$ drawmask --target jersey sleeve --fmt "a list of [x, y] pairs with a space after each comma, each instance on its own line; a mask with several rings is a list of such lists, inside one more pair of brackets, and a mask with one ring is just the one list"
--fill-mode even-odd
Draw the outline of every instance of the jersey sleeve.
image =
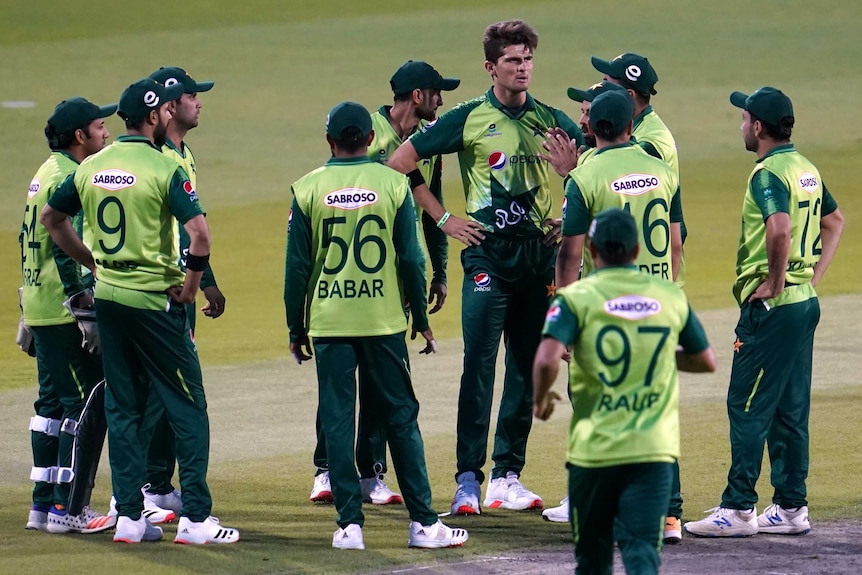
[[[432, 269], [432, 283], [438, 283], [446, 285], [447, 281], [448, 249], [448, 239], [445, 233], [436, 224], [432, 217], [423, 211], [422, 216], [422, 228]], [[429, 188], [433, 196], [443, 205], [442, 186], [442, 158], [438, 155], [434, 164], [433, 173]]]
[[789, 206], [790, 192], [781, 179], [767, 169], [764, 168], [757, 171], [752, 177], [750, 185], [751, 194], [761, 211], [763, 221], [765, 222], [768, 217], [778, 212], [789, 213]]
[[826, 187], [824, 183], [823, 186], [821, 215], [820, 217], [825, 216], [830, 214], [837, 210], [838, 206], [837, 202]]
[[312, 239], [311, 224], [308, 217], [301, 209], [294, 195], [287, 231], [287, 246], [285, 262], [284, 296], [286, 319], [290, 335], [290, 341], [295, 343], [306, 336], [307, 332], [306, 317], [306, 300], [308, 285], [312, 270], [311, 255]]
[[[425, 265], [424, 254], [418, 241], [416, 220], [412, 194], [408, 189], [401, 205], [396, 212], [393, 230], [393, 242], [397, 258], [397, 264], [400, 278], [403, 283], [405, 297], [409, 303], [413, 319], [413, 326], [419, 333], [428, 329]], [[408, 186], [405, 178], [404, 186]]]
[[677, 186], [676, 190], [671, 200], [670, 213], [669, 217], [671, 223], [682, 223], [683, 217], [680, 188]]
[[578, 147], [585, 145], [585, 139], [581, 128], [565, 113], [555, 108], [551, 108], [557, 124], [570, 138], [576, 142]]
[[199, 203], [197, 195], [194, 188], [185, 171], [178, 166], [171, 179], [168, 192], [169, 205], [171, 212], [180, 224], [184, 224], [196, 216], [204, 214]]
[[52, 208], [67, 214], [73, 216], [81, 210], [82, 206], [77, 188], [74, 182], [75, 173], [72, 173], [61, 183], [50, 197], [47, 202]]
[[661, 155], [657, 148], [650, 142], [646, 141], [637, 141], [637, 144], [649, 155], [660, 160], [664, 161], [664, 159]]
[[563, 218], [562, 229], [562, 234], [568, 236], [576, 236], [585, 234], [589, 228], [590, 222], [589, 211], [582, 193], [574, 179], [570, 178], [566, 184], [565, 190], [566, 202], [566, 211]]
[[544, 327], [542, 332], [544, 337], [550, 337], [558, 341], [567, 346], [573, 343], [577, 340], [579, 334], [578, 319], [575, 313], [568, 305], [563, 297], [557, 295], [552, 302], [546, 314]]
[[464, 127], [468, 116], [477, 104], [461, 104], [443, 114], [433, 124], [423, 127], [409, 138], [420, 158], [429, 158], [436, 155], [462, 151], [465, 147], [464, 138]]
[[709, 343], [705, 332], [699, 320], [689, 305], [687, 320], [679, 335], [679, 343], [683, 348], [686, 353], [694, 354], [701, 353], [709, 347]]

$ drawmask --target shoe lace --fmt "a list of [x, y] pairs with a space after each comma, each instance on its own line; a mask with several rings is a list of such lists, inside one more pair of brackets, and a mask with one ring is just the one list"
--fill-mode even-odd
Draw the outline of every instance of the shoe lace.
[[514, 493], [517, 497], [529, 497], [533, 495], [527, 488], [523, 486], [517, 478], [513, 479], [510, 479], [508, 485], [507, 490]]
[[479, 482], [475, 480], [466, 480], [457, 484], [456, 492], [455, 497], [457, 498], [470, 496], [471, 497], [475, 496], [479, 489]]

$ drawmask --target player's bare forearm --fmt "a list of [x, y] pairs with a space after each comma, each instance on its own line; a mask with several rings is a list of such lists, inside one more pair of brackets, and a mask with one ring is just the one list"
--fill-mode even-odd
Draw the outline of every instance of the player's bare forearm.
[[185, 304], [194, 302], [199, 288], [200, 282], [203, 272], [199, 271], [187, 270], [183, 285], [179, 288], [172, 288], [169, 292], [172, 299], [179, 303]]
[[712, 372], [716, 371], [716, 359], [714, 351], [711, 346], [699, 353], [689, 353], [680, 348], [676, 352], [676, 358], [677, 368], [681, 371], [697, 373]]
[[769, 299], [778, 296], [784, 288], [790, 245], [790, 232], [791, 228], [789, 214], [778, 212], [768, 217], [766, 221], [766, 247], [768, 266], [768, 276], [756, 289], [749, 299], [752, 301], [760, 299]]
[[553, 411], [553, 401], [557, 396], [552, 396], [550, 390], [556, 380], [559, 370], [559, 364], [565, 350], [563, 344], [555, 339], [546, 336], [538, 347], [534, 360], [532, 372], [533, 382], [533, 415], [540, 420], [547, 420]]
[[844, 226], [844, 217], [840, 210], [836, 209], [835, 211], [822, 217], [820, 222], [821, 240], [821, 255], [819, 260], [814, 267], [814, 275], [811, 282], [813, 286], [817, 286], [822, 279], [837, 251], [841, 235], [842, 235]]
[[576, 236], [569, 236], [563, 235], [558, 252], [555, 269], [555, 282], [558, 289], [575, 282], [578, 278], [581, 266], [583, 255], [583, 248], [585, 235], [581, 234]]
[[55, 244], [69, 256], [82, 265], [88, 268], [96, 276], [96, 265], [91, 252], [77, 235], [67, 214], [46, 205], [40, 216], [40, 223], [46, 228]]

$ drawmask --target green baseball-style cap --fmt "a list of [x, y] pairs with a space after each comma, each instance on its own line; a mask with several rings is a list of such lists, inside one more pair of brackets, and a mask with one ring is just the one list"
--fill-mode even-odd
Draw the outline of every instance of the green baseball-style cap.
[[183, 94], [183, 85], [178, 83], [168, 87], [151, 78], [144, 78], [130, 85], [121, 95], [118, 107], [118, 115], [127, 122], [138, 122], [144, 119], [151, 111], [156, 110], [165, 103], [175, 100]]
[[644, 95], [654, 95], [658, 92], [653, 88], [658, 80], [657, 74], [647, 58], [633, 53], [624, 53], [609, 61], [601, 59], [595, 56], [591, 56], [591, 63], [596, 70], [621, 81], [624, 85]]
[[593, 85], [589, 88], [585, 90], [569, 87], [567, 91], [568, 98], [578, 102], [591, 102], [600, 94], [610, 91], [626, 91], [623, 86], [607, 81], [603, 81]]
[[162, 67], [148, 76], [168, 87], [174, 84], [179, 83], [183, 85], [184, 92], [189, 94], [210, 91], [214, 85], [214, 81], [196, 82], [184, 69], [177, 67]]
[[82, 97], [73, 97], [58, 103], [47, 123], [53, 126], [57, 134], [63, 134], [86, 126], [93, 121], [113, 115], [117, 110], [117, 104], [111, 104], [99, 107]]
[[[326, 120], [326, 133], [336, 141], [358, 141], [368, 137], [372, 129], [372, 124], [370, 114], [364, 106], [355, 102], [345, 101], [335, 106], [329, 113]], [[345, 130], [349, 132], [352, 128], [353, 134], [345, 134]]]
[[778, 126], [783, 117], [794, 117], [792, 102], [782, 91], [773, 87], [764, 86], [749, 95], [736, 91], [729, 96], [731, 104], [748, 112], [757, 118], [771, 125]]
[[393, 75], [389, 81], [394, 95], [407, 94], [416, 89], [430, 89], [446, 91], [455, 90], [460, 84], [460, 78], [444, 78], [429, 64], [423, 61], [417, 61], [409, 60], [402, 65]]
[[622, 132], [632, 121], [634, 110], [634, 104], [632, 99], [628, 93], [624, 91], [611, 90], [596, 96], [591, 105], [589, 124], [593, 131], [596, 131], [596, 126], [602, 121], [611, 123], [614, 132]]
[[591, 243], [600, 251], [606, 251], [612, 245], [622, 245], [627, 253], [631, 253], [638, 244], [638, 232], [634, 218], [630, 213], [620, 208], [610, 208], [599, 213], [592, 221], [588, 233]]

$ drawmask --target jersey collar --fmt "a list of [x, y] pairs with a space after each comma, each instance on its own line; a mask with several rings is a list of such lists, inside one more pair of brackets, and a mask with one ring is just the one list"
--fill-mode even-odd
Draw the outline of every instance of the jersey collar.
[[760, 163], [767, 158], [777, 154], [795, 151], [795, 147], [793, 143], [787, 143], [789, 144], [779, 145], [772, 149], [766, 154], [760, 158], [757, 159], [756, 163]]
[[639, 114], [633, 118], [633, 131], [637, 129], [640, 124], [647, 115], [653, 112], [653, 109], [651, 105], [649, 105]]
[[351, 165], [369, 163], [377, 163], [364, 155], [360, 156], [345, 158], [340, 158], [332, 157], [327, 161], [325, 165], [329, 166], [334, 165]]
[[77, 158], [76, 158], [64, 150], [52, 150], [52, 153], [60, 154], [60, 155], [64, 156], [70, 160], [77, 164], [81, 164], [80, 163]]
[[491, 105], [512, 119], [519, 120], [528, 111], [535, 109], [535, 101], [531, 95], [527, 91], [525, 105], [517, 116], [512, 116], [509, 108], [505, 106], [498, 100], [493, 92], [493, 86], [486, 91], [486, 96]]
[[143, 143], [147, 144], [154, 149], [160, 152], [162, 151], [149, 139], [144, 136], [134, 135], [121, 135], [116, 138], [116, 142]]
[[633, 146], [635, 144], [631, 139], [629, 142], [608, 146], [596, 151], [594, 155], [598, 155], [610, 150], [624, 148]]
[[185, 150], [186, 146], [185, 148], [184, 142], [180, 141], [180, 145], [178, 148], [168, 137], [165, 142], [165, 146], [173, 150], [178, 153], [181, 157], [186, 158]]

